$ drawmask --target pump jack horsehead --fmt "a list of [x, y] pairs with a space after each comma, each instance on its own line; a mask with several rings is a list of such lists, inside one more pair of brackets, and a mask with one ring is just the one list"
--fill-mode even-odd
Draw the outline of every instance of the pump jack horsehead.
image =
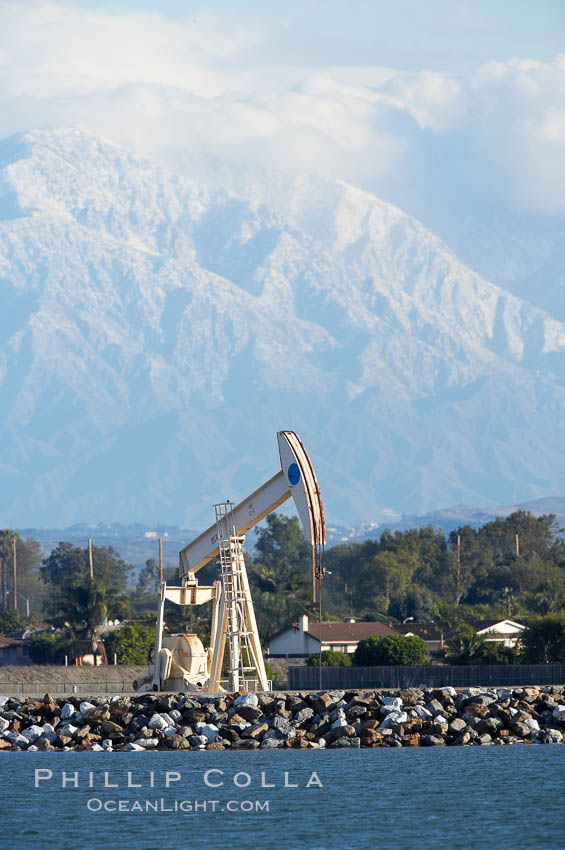
[[[299, 437], [293, 431], [279, 431], [277, 435], [281, 468], [272, 478], [237, 505], [229, 502], [214, 505], [217, 522], [179, 552], [179, 586], [171, 587], [161, 580], [155, 645], [152, 658], [152, 669], [146, 678], [133, 682], [137, 691], [197, 691], [213, 693], [223, 690], [220, 681], [226, 642], [229, 653], [229, 675], [227, 685], [232, 692], [244, 689], [269, 690], [243, 553], [245, 534], [271, 512], [292, 496], [307, 538], [312, 546], [312, 580], [313, 602], [316, 598], [316, 583], [324, 578], [323, 553], [326, 540], [324, 516], [320, 491], [310, 459]], [[196, 634], [163, 635], [165, 599], [179, 605], [199, 605], [212, 601], [211, 644], [207, 652]], [[221, 579], [206, 587], [198, 585], [196, 572], [216, 556], [220, 567]]]

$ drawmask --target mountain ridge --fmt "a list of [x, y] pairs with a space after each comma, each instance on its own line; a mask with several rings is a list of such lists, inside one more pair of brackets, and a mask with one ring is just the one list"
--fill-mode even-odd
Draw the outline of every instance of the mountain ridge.
[[439, 238], [397, 208], [338, 181], [304, 178], [300, 189], [289, 187], [292, 204], [287, 217], [263, 204], [205, 189], [81, 130], [33, 131], [0, 143], [0, 285], [5, 312], [0, 322], [0, 427], [4, 448], [0, 469], [7, 483], [0, 508], [6, 521], [19, 526], [65, 524], [91, 517], [128, 522], [169, 513], [171, 523], [194, 528], [217, 499], [242, 497], [276, 470], [275, 430], [296, 429], [311, 453], [332, 520], [377, 521], [391, 513], [424, 512], [447, 501], [514, 501], [558, 491], [562, 474], [560, 421], [565, 407], [565, 324], [487, 281], [462, 265]]

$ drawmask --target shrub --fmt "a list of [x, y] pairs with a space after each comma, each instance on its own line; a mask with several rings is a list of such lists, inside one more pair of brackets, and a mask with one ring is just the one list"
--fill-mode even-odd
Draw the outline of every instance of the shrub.
[[148, 652], [155, 642], [155, 628], [136, 624], [126, 624], [106, 637], [104, 641], [109, 662], [113, 662], [113, 654], [116, 653], [118, 664], [144, 664], [148, 662]]
[[30, 659], [36, 664], [58, 664], [64, 662], [64, 656], [72, 654], [73, 642], [67, 635], [47, 632], [42, 632], [34, 635], [30, 640], [29, 645], [29, 651]]
[[[321, 652], [321, 665], [327, 667], [344, 667], [351, 666], [352, 662], [350, 653], [338, 650], [329, 650]], [[320, 666], [320, 653], [311, 655], [305, 663], [309, 666]]]
[[417, 636], [389, 635], [374, 635], [360, 641], [353, 656], [353, 664], [357, 666], [382, 666], [407, 665], [416, 666], [426, 664], [427, 660], [427, 649], [424, 640]]

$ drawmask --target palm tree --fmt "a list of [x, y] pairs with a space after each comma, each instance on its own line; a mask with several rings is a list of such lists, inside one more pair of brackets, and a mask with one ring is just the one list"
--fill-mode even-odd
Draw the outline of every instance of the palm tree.
[[434, 620], [440, 631], [440, 649], [444, 650], [444, 636], [445, 632], [450, 630], [460, 621], [460, 614], [456, 605], [448, 603], [444, 601], [439, 601], [436, 605], [434, 612]]
[[484, 655], [486, 648], [486, 642], [484, 638], [476, 633], [476, 632], [470, 625], [463, 625], [458, 634], [448, 641], [446, 653], [447, 658], [454, 664], [464, 665], [480, 661]]
[[105, 617], [107, 609], [105, 599], [106, 593], [104, 584], [98, 579], [92, 579], [88, 576], [84, 576], [77, 579], [63, 588], [59, 601], [59, 615], [58, 619], [66, 624], [75, 640], [83, 636], [94, 639], [96, 627]]

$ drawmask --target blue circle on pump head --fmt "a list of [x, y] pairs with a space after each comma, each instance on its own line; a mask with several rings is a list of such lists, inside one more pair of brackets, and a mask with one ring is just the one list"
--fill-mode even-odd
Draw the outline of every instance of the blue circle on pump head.
[[298, 466], [296, 463], [292, 463], [289, 467], [287, 472], [289, 481], [292, 486], [298, 483], [300, 479], [300, 471]]

